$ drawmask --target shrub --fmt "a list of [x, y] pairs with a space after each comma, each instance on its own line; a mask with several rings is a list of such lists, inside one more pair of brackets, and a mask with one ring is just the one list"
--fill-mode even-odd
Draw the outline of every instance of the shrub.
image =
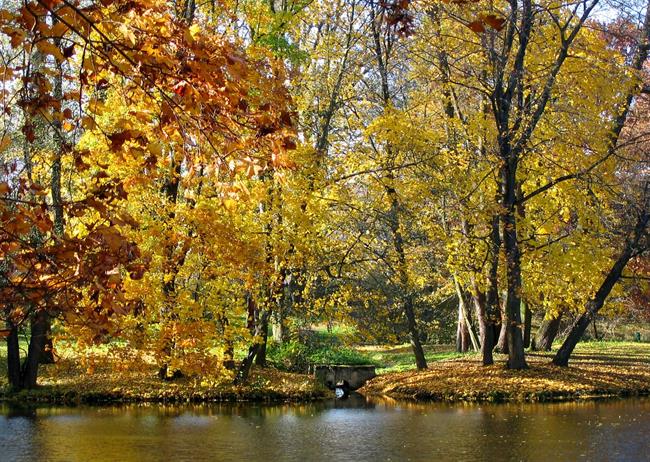
[[291, 341], [283, 343], [269, 343], [267, 351], [267, 359], [279, 369], [294, 372], [307, 372], [310, 366], [314, 364], [362, 365], [375, 363], [371, 358], [353, 349], [341, 345], [329, 343], [323, 343], [316, 341], [308, 343], [302, 343], [295, 341]]

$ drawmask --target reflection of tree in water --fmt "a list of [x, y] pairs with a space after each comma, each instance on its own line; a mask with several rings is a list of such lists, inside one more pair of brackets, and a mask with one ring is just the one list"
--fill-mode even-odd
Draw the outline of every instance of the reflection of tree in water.
[[8, 419], [15, 418], [20, 418], [35, 419], [37, 416], [37, 406], [32, 404], [18, 403], [14, 403], [10, 402], [0, 406], [0, 415], [4, 416]]

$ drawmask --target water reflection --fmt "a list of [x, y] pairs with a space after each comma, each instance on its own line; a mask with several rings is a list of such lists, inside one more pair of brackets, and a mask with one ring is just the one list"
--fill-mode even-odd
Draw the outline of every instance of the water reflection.
[[491, 460], [650, 460], [650, 400], [626, 400], [582, 403], [489, 405], [452, 405], [397, 402], [390, 400], [370, 400], [355, 394], [350, 399], [343, 401], [330, 400], [316, 403], [269, 406], [250, 404], [231, 404], [170, 406], [156, 405], [129, 405], [112, 407], [40, 408], [0, 406], [0, 461], [98, 461], [109, 460], [130, 461], [207, 460], [230, 461], [327, 461], [350, 460], [358, 461]]

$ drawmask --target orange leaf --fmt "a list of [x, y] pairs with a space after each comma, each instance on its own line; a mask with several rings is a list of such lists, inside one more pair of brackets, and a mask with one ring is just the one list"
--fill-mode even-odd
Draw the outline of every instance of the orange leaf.
[[498, 31], [502, 30], [506, 20], [505, 18], [500, 18], [494, 15], [490, 14], [491, 15], [482, 15], [481, 18], [485, 24], [486, 23], [489, 26]]
[[1, 140], [0, 138], [0, 152], [2, 152], [7, 149], [10, 145], [11, 144], [11, 140], [9, 136], [3, 136]]
[[476, 20], [467, 24], [467, 28], [468, 27], [473, 31], [477, 33], [480, 33], [485, 32], [485, 28], [482, 21], [478, 20]]

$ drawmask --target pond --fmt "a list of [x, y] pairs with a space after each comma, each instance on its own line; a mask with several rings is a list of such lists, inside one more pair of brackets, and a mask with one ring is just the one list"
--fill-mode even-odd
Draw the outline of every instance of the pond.
[[409, 403], [365, 399], [359, 395], [347, 400], [285, 405], [133, 405], [109, 407], [58, 407], [32, 408], [0, 407], [0, 461], [168, 461], [355, 461], [455, 461], [488, 460], [563, 461], [584, 460], [633, 461], [650, 460], [650, 399], [638, 399], [548, 404], [455, 405]]

